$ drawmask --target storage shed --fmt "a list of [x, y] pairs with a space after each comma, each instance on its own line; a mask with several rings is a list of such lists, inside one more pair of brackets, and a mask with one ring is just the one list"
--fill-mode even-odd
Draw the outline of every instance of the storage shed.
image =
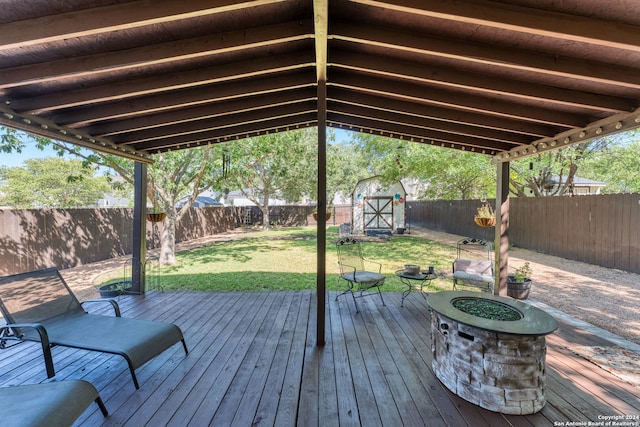
[[377, 234], [389, 234], [394, 232], [403, 233], [405, 228], [405, 209], [406, 191], [400, 181], [389, 184], [383, 184], [380, 176], [374, 176], [358, 182], [352, 194], [352, 229], [354, 233]]

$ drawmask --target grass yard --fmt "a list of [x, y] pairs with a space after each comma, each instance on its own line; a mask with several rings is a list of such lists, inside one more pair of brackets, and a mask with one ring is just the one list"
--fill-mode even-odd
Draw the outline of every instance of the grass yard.
[[[245, 238], [212, 244], [208, 246], [177, 253], [178, 264], [174, 266], [164, 266], [156, 273], [160, 276], [149, 280], [156, 280], [166, 290], [234, 291], [294, 290], [316, 289], [316, 227], [294, 227], [247, 233]], [[382, 273], [388, 276], [382, 290], [389, 292], [400, 292], [406, 288], [393, 273], [408, 264], [417, 264], [425, 268], [433, 264], [437, 272], [449, 272], [455, 256], [455, 248], [417, 236], [405, 235], [394, 235], [389, 241], [363, 238], [362, 249], [366, 258], [382, 263]], [[337, 253], [335, 243], [338, 238], [338, 226], [327, 228], [327, 290], [339, 290], [346, 287], [346, 282], [338, 279]], [[451, 281], [443, 278], [433, 281], [428, 289], [451, 289]]]

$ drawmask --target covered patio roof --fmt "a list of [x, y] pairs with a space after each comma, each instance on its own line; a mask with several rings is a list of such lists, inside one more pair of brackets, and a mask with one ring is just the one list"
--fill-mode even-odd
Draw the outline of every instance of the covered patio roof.
[[400, 1], [352, 0], [204, 0], [174, 1], [70, 0], [63, 2], [5, 0], [0, 21], [0, 124], [146, 162], [150, 154], [322, 124], [335, 127], [485, 154], [502, 162], [640, 126], [640, 3], [636, 0], [512, 0]]

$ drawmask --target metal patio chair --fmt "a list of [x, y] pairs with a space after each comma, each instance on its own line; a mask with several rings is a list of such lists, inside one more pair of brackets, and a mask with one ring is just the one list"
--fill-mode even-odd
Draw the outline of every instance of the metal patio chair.
[[[386, 276], [381, 273], [381, 264], [374, 261], [368, 260], [363, 257], [360, 241], [347, 237], [339, 240], [336, 244], [338, 256], [338, 261], [340, 272], [340, 278], [344, 280], [348, 283], [348, 289], [337, 295], [335, 299], [337, 301], [339, 296], [349, 293], [352, 295], [357, 313], [359, 309], [357, 302], [357, 298], [378, 294], [384, 307], [385, 303], [381, 293], [380, 288], [384, 283]], [[366, 270], [365, 266], [373, 266], [377, 271]]]
[[453, 275], [453, 288], [455, 291], [459, 287], [475, 287], [488, 292], [493, 293], [494, 287], [494, 267], [491, 255], [491, 243], [481, 239], [469, 238], [457, 241], [457, 255], [456, 260], [452, 263]]
[[7, 323], [0, 328], [0, 348], [5, 348], [8, 342], [27, 340], [41, 343], [48, 378], [55, 376], [51, 347], [58, 346], [77, 348], [120, 355], [127, 361], [135, 387], [140, 388], [134, 370], [177, 343], [182, 342], [186, 355], [188, 351], [182, 332], [178, 326], [170, 323], [141, 320], [121, 317], [119, 307], [116, 301], [111, 299], [91, 300], [110, 303], [115, 311], [115, 316], [90, 314], [85, 311], [56, 268], [37, 271], [18, 274], [0, 278], [0, 309]]

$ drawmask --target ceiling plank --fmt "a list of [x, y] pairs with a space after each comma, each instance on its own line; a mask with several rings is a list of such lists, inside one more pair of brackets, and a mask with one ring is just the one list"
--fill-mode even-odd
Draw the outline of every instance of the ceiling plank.
[[81, 77], [149, 66], [178, 61], [182, 61], [211, 56], [244, 49], [267, 48], [272, 45], [313, 38], [312, 20], [308, 19], [266, 26], [216, 34], [195, 38], [175, 41], [98, 54], [67, 58], [38, 64], [30, 64], [1, 70], [0, 77], [0, 89], [30, 84], [73, 79]]
[[136, 121], [140, 116], [172, 111], [215, 102], [226, 101], [262, 94], [272, 94], [283, 91], [315, 86], [314, 73], [310, 70], [302, 70], [302, 72], [277, 74], [266, 79], [254, 79], [192, 88], [172, 92], [170, 97], [162, 93], [132, 99], [99, 104], [80, 108], [59, 110], [50, 116], [52, 120], [72, 128], [89, 126], [101, 122], [129, 118]]
[[293, 129], [313, 126], [317, 124], [317, 118], [315, 111], [310, 113], [302, 114], [291, 117], [286, 117], [270, 118], [264, 121], [244, 124], [240, 124], [228, 127], [213, 129], [202, 129], [202, 131], [195, 134], [184, 135], [169, 137], [161, 140], [149, 141], [130, 146], [138, 151], [147, 151], [151, 153], [162, 151], [188, 148], [188, 144], [193, 145], [224, 142], [238, 139], [242, 139], [264, 134], [278, 132]]
[[391, 112], [395, 111], [422, 118], [462, 124], [490, 129], [501, 130], [536, 137], [541, 137], [559, 132], [561, 129], [529, 122], [465, 111], [442, 108], [436, 106], [413, 103], [397, 99], [378, 96], [342, 89], [330, 92], [329, 100], [354, 105]]
[[394, 28], [368, 25], [347, 24], [339, 22], [331, 22], [332, 38], [361, 43], [369, 43], [398, 50], [404, 50], [467, 62], [490, 65], [497, 67], [533, 72], [596, 83], [601, 83], [636, 89], [640, 89], [640, 75], [634, 67], [601, 63], [558, 55], [551, 55], [503, 46], [489, 45], [468, 40], [461, 41], [450, 38], [444, 39]]
[[263, 122], [273, 118], [290, 117], [315, 111], [315, 100], [305, 101], [285, 104], [277, 107], [269, 105], [251, 110], [236, 112], [232, 114], [209, 117], [194, 121], [186, 121], [165, 126], [146, 129], [114, 135], [111, 140], [119, 145], [124, 144], [128, 145], [163, 139], [183, 135], [196, 134], [200, 132], [204, 129], [210, 130], [219, 129], [258, 122]]
[[163, 0], [156, 0], [151, 4], [147, 1], [138, 1], [75, 11], [62, 14], [47, 16], [1, 24], [0, 31], [3, 40], [0, 44], [0, 51], [11, 49], [22, 48], [39, 44], [112, 32], [120, 30], [128, 30], [139, 27], [202, 16], [213, 15], [236, 10], [240, 10], [278, 2], [283, 0], [256, 0], [240, 2], [233, 0], [193, 0], [185, 1]]
[[363, 117], [352, 115], [329, 114], [328, 121], [336, 122], [351, 126], [357, 131], [368, 131], [369, 133], [380, 134], [394, 138], [398, 135], [403, 135], [409, 138], [415, 138], [435, 141], [437, 145], [460, 149], [464, 147], [479, 149], [483, 148], [492, 149], [496, 151], [503, 151], [512, 149], [518, 145], [499, 142], [494, 142], [488, 147], [487, 141], [482, 139], [436, 131], [417, 128], [401, 124], [385, 123], [382, 127], [380, 122]]
[[402, 81], [386, 80], [353, 73], [332, 73], [329, 85], [336, 87], [342, 87], [372, 94], [378, 94], [407, 101], [428, 104], [491, 115], [535, 122], [555, 126], [560, 126], [566, 128], [585, 125], [585, 121], [582, 116], [565, 112], [542, 108], [536, 108], [512, 102], [478, 97], [468, 97], [461, 93], [426, 87], [419, 85]]
[[265, 57], [240, 63], [233, 63], [221, 65], [211, 68], [203, 68], [193, 71], [168, 75], [161, 75], [149, 78], [91, 87], [44, 95], [10, 101], [14, 110], [34, 114], [39, 114], [52, 110], [135, 97], [185, 88], [241, 79], [249, 77], [261, 76], [308, 67], [315, 66], [313, 56], [310, 52], [304, 51], [285, 55]]
[[276, 108], [281, 105], [316, 100], [316, 91], [311, 87], [292, 90], [236, 98], [222, 102], [217, 102], [201, 106], [179, 109], [155, 114], [98, 124], [79, 129], [101, 137], [107, 137], [147, 129], [200, 120], [268, 107]]
[[427, 131], [434, 131], [488, 140], [492, 142], [503, 142], [509, 144], [523, 145], [531, 143], [535, 138], [525, 136], [525, 135], [511, 133], [501, 130], [496, 130], [456, 123], [449, 123], [444, 127], [440, 121], [421, 118], [396, 112], [383, 111], [366, 107], [357, 106], [346, 104], [331, 102], [328, 107], [328, 111], [335, 114], [345, 116], [351, 115], [374, 120], [383, 123], [388, 123], [398, 125], [404, 124], [416, 128], [423, 129]]
[[421, 0], [394, 0], [393, 2], [381, 0], [352, 0], [355, 2], [386, 9], [461, 22], [534, 35], [538, 35], [633, 51], [640, 52], [640, 41], [637, 36], [639, 30], [637, 26], [601, 19], [509, 4], [480, 0], [435, 1], [425, 2]]
[[515, 80], [504, 78], [498, 79], [480, 74], [461, 71], [454, 69], [431, 66], [427, 64], [411, 63], [400, 61], [381, 61], [377, 58], [367, 55], [333, 50], [330, 59], [330, 65], [371, 74], [379, 74], [392, 77], [466, 89], [513, 98], [517, 102], [517, 98], [542, 101], [562, 105], [573, 106], [601, 111], [606, 110], [613, 113], [633, 111], [635, 106], [632, 101], [616, 97], [532, 83], [522, 80]]

